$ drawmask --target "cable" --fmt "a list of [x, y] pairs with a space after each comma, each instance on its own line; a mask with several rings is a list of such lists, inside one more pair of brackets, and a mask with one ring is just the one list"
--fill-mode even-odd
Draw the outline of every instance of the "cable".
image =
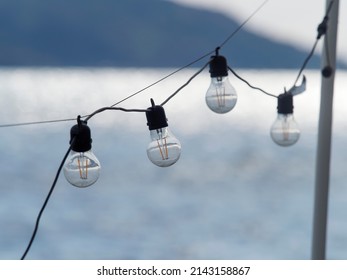
[[247, 19], [243, 21], [241, 25], [239, 25], [237, 29], [222, 42], [222, 44], [220, 44], [220, 47], [222, 47], [237, 33], [243, 28], [243, 26], [247, 24], [249, 20], [253, 18], [265, 5], [270, 0], [265, 0]]
[[107, 110], [117, 110], [127, 112], [147, 112], [147, 109], [128, 109], [120, 107], [104, 107], [97, 110], [91, 114], [86, 117], [85, 121], [87, 121], [97, 114], [98, 114]]
[[204, 55], [203, 55], [190, 63], [180, 68], [161, 78], [155, 82], [136, 92], [128, 96], [114, 104], [109, 107], [113, 107], [116, 106], [125, 101], [131, 98], [148, 89], [161, 82], [179, 72], [198, 62], [203, 59], [209, 56], [214, 52], [212, 51], [208, 53]]
[[[73, 143], [74, 139], [73, 139], [70, 144], [69, 148], [66, 153], [59, 167], [52, 185], [48, 194], [38, 215], [36, 221], [35, 227], [30, 240], [24, 253], [21, 258], [21, 260], [24, 260], [32, 245], [35, 239], [39, 226], [40, 221], [43, 213], [52, 194], [54, 190], [60, 174], [66, 160], [71, 150], [71, 147]], [[97, 110], [91, 114], [86, 117], [85, 121], [89, 120], [94, 116], [98, 114], [107, 110], [118, 110], [126, 112], [147, 112], [147, 109], [128, 109], [120, 107], [104, 107]], [[209, 63], [208, 62], [197, 72], [182, 86], [173, 94], [162, 103], [161, 106], [165, 104], [172, 98], [182, 89], [186, 86], [200, 73], [204, 70]], [[78, 120], [82, 119], [78, 115]]]
[[42, 124], [55, 123], [62, 122], [73, 121], [76, 119], [74, 118], [70, 118], [66, 119], [50, 120], [43, 121], [31, 122], [14, 123], [10, 124], [4, 124], [0, 125], [0, 128], [10, 127], [23, 126], [33, 125]]
[[185, 87], [199, 74], [207, 67], [208, 64], [209, 66], [210, 61], [208, 62], [198, 71], [184, 84], [179, 88], [163, 102], [162, 101], [161, 106], [163, 106], [170, 100], [175, 96]]
[[232, 68], [228, 66], [228, 69], [239, 79], [248, 85], [250, 88], [258, 90], [269, 96], [277, 98], [277, 96], [268, 92], [267, 92], [264, 90], [258, 87], [256, 87], [252, 85], [246, 80], [244, 79], [235, 72]]
[[[103, 107], [93, 112], [92, 114], [81, 117], [79, 115], [78, 119], [85, 118], [85, 121], [87, 121], [97, 114], [98, 114], [107, 110], [118, 110], [126, 112], [147, 112], [147, 109], [128, 109], [120, 107], [114, 107], [119, 104], [137, 95], [142, 92], [166, 79], [201, 60], [213, 54], [214, 50], [209, 52], [195, 60], [169, 74], [155, 82], [136, 92], [128, 96], [114, 104], [109, 107]], [[69, 147], [58, 169], [54, 180], [46, 198], [41, 208], [37, 217], [33, 233], [25, 251], [22, 256], [20, 260], [24, 260], [28, 253], [35, 239], [39, 226], [40, 221], [43, 213], [54, 190], [62, 169], [67, 158], [71, 150], [72, 145], [74, 141], [74, 138], [71, 142]], [[0, 125], [0, 128], [9, 127], [29, 125], [62, 122], [75, 120], [73, 117], [68, 119], [54, 120], [33, 122], [19, 123]], [[255, 12], [254, 12], [230, 35], [227, 38], [218, 48], [219, 49], [229, 41], [233, 36], [239, 32], [246, 23], [263, 7], [268, 0], [265, 0], [261, 6], [257, 8]], [[163, 106], [176, 95], [185, 87], [199, 74], [203, 71], [210, 62], [209, 61], [198, 71], [183, 85], [178, 89], [163, 102], [160, 106]]]
[[[109, 107], [114, 107], [127, 100], [137, 95], [159, 83], [163, 81], [177, 73], [191, 66], [205, 58], [213, 54], [215, 50], [210, 51], [189, 63], [180, 68], [161, 78], [153, 83], [126, 97], [117, 102]], [[222, 42], [218, 48], [222, 47], [228, 42], [246, 25], [249, 20], [255, 16], [260, 10], [269, 0], [265, 0], [260, 6], [258, 6], [256, 10], [245, 20]], [[41, 124], [55, 123], [59, 122], [74, 121], [76, 118], [69, 118], [67, 119], [53, 120], [49, 120], [33, 122], [26, 122], [7, 124], [0, 125], [0, 128], [20, 126], [34, 125]], [[81, 118], [88, 118], [89, 115], [85, 115]], [[171, 99], [175, 94], [169, 98]], [[168, 101], [167, 99], [164, 104]]]
[[[95, 111], [92, 114], [77, 118], [79, 119], [84, 117], [86, 122], [96, 115], [107, 110], [118, 110], [126, 112], [147, 112], [147, 109], [128, 109], [120, 107], [114, 107], [119, 104], [137, 95], [147, 89], [155, 85], [180, 71], [211, 55], [215, 51], [211, 51], [190, 63], [180, 68], [175, 71], [142, 89], [130, 95], [114, 104], [109, 107], [103, 107]], [[39, 226], [42, 215], [55, 188], [62, 169], [67, 158], [71, 150], [74, 140], [73, 138], [64, 157], [61, 162], [51, 187], [37, 217], [33, 233], [25, 251], [21, 258], [21, 261], [25, 259], [35, 239]], [[188, 81], [179, 88], [160, 104], [163, 106], [181, 91], [185, 87], [198, 75], [203, 71], [210, 62], [209, 61], [191, 77], [188, 80]], [[269, 0], [266, 0], [248, 18], [230, 35], [227, 38], [216, 50], [217, 51], [223, 46], [236, 34]], [[19, 126], [28, 125], [69, 121], [76, 120], [71, 118], [69, 119], [54, 120], [48, 121], [32, 122], [0, 125], [0, 128], [3, 127]], [[260, 91], [267, 95], [277, 98], [277, 96], [267, 92], [260, 88], [253, 86], [247, 81], [238, 75], [232, 68], [228, 66], [228, 69], [238, 78], [252, 88]], [[313, 54], [319, 39], [318, 36], [308, 57], [305, 60], [299, 72], [299, 74], [294, 84], [295, 85]], [[327, 14], [328, 14], [334, 1], [331, 1]], [[319, 32], [324, 29], [324, 26], [320, 25], [321, 28]], [[328, 20], [324, 19], [325, 23]]]
[[[212, 50], [184, 66], [165, 76], [157, 81], [138, 91], [134, 93], [112, 105], [109, 107], [113, 107], [127, 100], [148, 89], [162, 81], [179, 72], [187, 68], [205, 58], [211, 55], [216, 51]], [[231, 40], [231, 38], [237, 34], [248, 22], [251, 19], [258, 13], [269, 0], [265, 0], [260, 6], [258, 6], [256, 10], [247, 18], [219, 45], [218, 49], [222, 48], [227, 42]], [[165, 104], [168, 100], [163, 103]], [[174, 93], [172, 97], [175, 95]]]
[[299, 79], [303, 71], [306, 67], [307, 64], [312, 57], [314, 53], [316, 47], [319, 40], [320, 39], [316, 39], [314, 44], [309, 54], [304, 61], [304, 62], [301, 68], [300, 69], [296, 79], [293, 85], [295, 86]]
[[[321, 36], [325, 35], [325, 41], [326, 39], [327, 34], [326, 33], [327, 29], [327, 25], [329, 17], [328, 17], [332, 7], [334, 3], [334, 0], [333, 0], [330, 2], [323, 20], [318, 26], [317, 31], [318, 33], [316, 39], [310, 52], [306, 59], [305, 59], [303, 64], [300, 69], [296, 79], [293, 86], [295, 86], [299, 79], [304, 69], [306, 68], [307, 64], [312, 57], [315, 51], [317, 44], [321, 37]], [[328, 65], [330, 66], [330, 61], [328, 61]], [[329, 59], [329, 56], [326, 57]], [[327, 48], [326, 51], [328, 52]]]
[[65, 155], [57, 171], [55, 178], [48, 194], [37, 217], [37, 218], [34, 230], [32, 234], [31, 238], [25, 251], [21, 258], [21, 260], [24, 260], [31, 247], [32, 244], [35, 239], [38, 229], [41, 218], [43, 213], [52, 194], [57, 182], [62, 169], [65, 161], [67, 158], [69, 154], [71, 149], [71, 144]]
[[[69, 147], [61, 162], [56, 174], [55, 178], [50, 189], [46, 198], [37, 217], [33, 233], [29, 242], [26, 249], [21, 258], [21, 260], [24, 260], [30, 249], [35, 239], [39, 226], [40, 221], [43, 213], [54, 190], [62, 169], [67, 158], [71, 150], [72, 144], [73, 146], [74, 138], [71, 142]], [[127, 112], [145, 112], [148, 110], [136, 109], [128, 109], [117, 107], [103, 107], [90, 114], [85, 121], [89, 120], [91, 118], [95, 115], [104, 111], [109, 110], [119, 110]], [[78, 120], [80, 120], [81, 116], [78, 116]]]

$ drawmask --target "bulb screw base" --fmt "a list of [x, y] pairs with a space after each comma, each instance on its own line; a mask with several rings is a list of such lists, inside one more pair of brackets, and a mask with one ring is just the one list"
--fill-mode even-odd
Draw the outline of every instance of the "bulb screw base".
[[87, 126], [87, 122], [83, 121], [80, 120], [80, 117], [78, 117], [78, 124], [75, 125], [71, 128], [70, 133], [70, 140], [71, 150], [75, 151], [76, 152], [85, 152], [91, 150], [92, 145], [90, 144], [92, 143], [91, 134], [90, 128]]
[[283, 93], [285, 94], [280, 94], [278, 97], [278, 105], [277, 110], [279, 114], [292, 114], [294, 106], [293, 105], [293, 95], [290, 93]]
[[155, 105], [153, 99], [151, 99], [152, 106], [148, 108], [146, 112], [147, 124], [149, 128], [149, 130], [153, 130], [162, 128], [168, 126], [167, 120], [164, 109], [163, 107], [159, 105]]
[[216, 55], [211, 57], [212, 59], [209, 64], [209, 70], [211, 78], [219, 77], [223, 77], [228, 76], [228, 72], [227, 61], [225, 57], [223, 56]]

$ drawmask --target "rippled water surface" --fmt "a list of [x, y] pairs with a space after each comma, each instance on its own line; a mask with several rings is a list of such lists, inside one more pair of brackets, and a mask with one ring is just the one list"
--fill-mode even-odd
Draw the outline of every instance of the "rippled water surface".
[[[150, 140], [144, 113], [104, 112], [92, 118], [88, 123], [92, 131], [93, 149], [102, 166], [102, 173], [96, 184], [86, 189], [79, 189], [68, 185], [62, 173], [43, 215], [37, 237], [27, 258], [32, 259], [310, 259], [313, 209], [315, 161], [320, 90], [319, 71], [307, 71], [307, 92], [294, 98], [295, 117], [301, 128], [301, 137], [295, 146], [287, 148], [276, 146], [270, 138], [269, 129], [276, 117], [276, 99], [251, 89], [230, 75], [230, 79], [238, 93], [237, 105], [230, 113], [223, 115], [215, 114], [206, 107], [204, 95], [209, 85], [208, 71], [204, 71], [165, 106], [170, 128], [182, 144], [182, 156], [176, 164], [168, 168], [155, 167], [147, 158], [146, 148]], [[41, 69], [0, 69], [0, 124], [75, 118], [79, 115], [87, 115], [101, 107], [112, 105], [169, 73], [171, 69]], [[59, 165], [68, 147], [70, 128], [76, 121], [0, 128], [0, 164], [0, 259], [19, 259], [24, 251], [32, 233], [37, 215], [50, 188]], [[347, 225], [345, 214], [347, 210], [346, 169], [346, 90], [347, 72], [338, 72], [336, 80], [327, 257], [333, 259], [347, 259]], [[148, 108], [152, 97], [158, 105], [190, 78], [197, 69], [190, 69], [179, 73], [119, 105], [128, 108]], [[297, 73], [292, 71], [240, 70], [239, 74], [255, 85], [277, 94], [292, 86]]]

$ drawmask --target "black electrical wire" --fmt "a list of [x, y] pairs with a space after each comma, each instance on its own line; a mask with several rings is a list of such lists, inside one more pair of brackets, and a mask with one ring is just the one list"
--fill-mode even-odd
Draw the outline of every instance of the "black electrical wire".
[[233, 74], [235, 76], [242, 81], [247, 84], [250, 88], [261, 91], [263, 93], [269, 96], [277, 98], [277, 96], [266, 91], [258, 87], [256, 87], [252, 85], [246, 80], [240, 76], [229, 66], [228, 67], [228, 68]]
[[[97, 114], [107, 110], [118, 110], [128, 112], [147, 112], [147, 109], [128, 109], [115, 106], [133, 97], [147, 89], [157, 84], [180, 71], [211, 55], [215, 51], [211, 51], [190, 63], [182, 67], [144, 88], [134, 93], [112, 105], [109, 107], [103, 107], [93, 112], [92, 114], [84, 116], [86, 122], [87, 121]], [[25, 251], [20, 260], [24, 260], [30, 249], [36, 236], [41, 218], [43, 213], [54, 190], [64, 164], [71, 150], [71, 146], [74, 140], [73, 139], [58, 169], [52, 185], [37, 217], [35, 226], [31, 238]], [[319, 33], [311, 51], [305, 60], [299, 72], [299, 74], [294, 84], [295, 85], [313, 54], [319, 39], [322, 35], [326, 33], [326, 25], [328, 18], [328, 16], [334, 0], [330, 2], [328, 10], [324, 19], [318, 28]], [[219, 50], [224, 45], [254, 16], [269, 0], [266, 0], [230, 35], [227, 38], [217, 49]], [[186, 86], [199, 74], [203, 71], [210, 62], [210, 60], [183, 85], [178, 89], [163, 102], [162, 102], [161, 106], [163, 106], [176, 95]], [[5, 125], [0, 125], [0, 127], [8, 127], [29, 125], [69, 121], [76, 120], [71, 118], [70, 119], [66, 119], [46, 121], [33, 122], [9, 124]], [[247, 81], [238, 75], [232, 68], [228, 66], [228, 69], [238, 78], [244, 82], [250, 87], [260, 91], [267, 95], [278, 98], [277, 96], [267, 92], [260, 88], [253, 86]]]
[[[135, 96], [140, 93], [157, 84], [164, 80], [181, 71], [191, 66], [205, 58], [212, 55], [215, 51], [216, 50], [212, 50], [184, 66], [165, 76], [157, 81], [138, 91], [134, 93], [112, 105], [110, 106], [113, 107]], [[269, 0], [265, 0], [260, 6], [258, 6], [256, 10], [247, 18], [219, 45], [218, 50], [231, 40], [231, 38], [235, 36], [244, 26], [245, 25], [258, 13]], [[169, 100], [165, 100], [162, 104], [162, 106], [171, 99], [176, 94], [174, 93], [169, 99]], [[186, 86], [184, 84], [184, 86], [182, 88]], [[205, 68], [206, 66], [202, 67]]]
[[171, 99], [175, 96], [185, 87], [198, 75], [207, 67], [208, 64], [209, 66], [210, 61], [208, 62], [199, 70], [190, 78], [189, 78], [187, 82], [180, 87], [164, 101], [159, 105], [163, 106]]
[[[312, 57], [315, 51], [317, 44], [321, 37], [321, 36], [325, 35], [325, 40], [327, 39], [327, 35], [326, 33], [327, 29], [327, 25], [329, 17], [328, 17], [332, 7], [334, 3], [334, 0], [333, 0], [330, 2], [323, 20], [319, 25], [317, 29], [318, 34], [317, 35], [316, 39], [310, 52], [304, 61], [303, 64], [300, 69], [296, 79], [294, 83], [294, 87], [295, 86], [299, 79], [303, 71], [306, 67], [308, 63]], [[330, 61], [328, 61], [329, 67], [330, 65]], [[329, 52], [327, 48], [326, 47], [326, 51]], [[329, 59], [329, 56], [326, 57]]]
[[[85, 118], [85, 121], [87, 121], [97, 114], [98, 114], [107, 110], [118, 110], [126, 112], [147, 112], [147, 109], [128, 109], [120, 107], [114, 107], [119, 104], [135, 96], [149, 88], [155, 85], [188, 67], [209, 56], [213, 54], [214, 50], [209, 52], [188, 64], [178, 69], [155, 82], [136, 92], [128, 96], [114, 104], [109, 107], [104, 107], [97, 110], [92, 113], [92, 114], [81, 117], [80, 116], [77, 118]], [[25, 251], [22, 256], [20, 260], [24, 260], [30, 249], [35, 239], [39, 226], [40, 221], [43, 213], [54, 190], [62, 169], [67, 158], [71, 150], [72, 142], [73, 144], [74, 139], [73, 139], [58, 169], [54, 180], [46, 198], [37, 217], [33, 233]], [[227, 43], [233, 36], [239, 32], [246, 23], [270, 0], [265, 0], [241, 25], [230, 35], [227, 38], [218, 48], [219, 49]], [[47, 121], [29, 122], [25, 123], [19, 123], [0, 125], [0, 128], [5, 127], [9, 127], [29, 125], [51, 123], [70, 121], [75, 120], [73, 117], [68, 119], [55, 120]], [[186, 86], [199, 74], [206, 68], [210, 61], [198, 71], [183, 85], [178, 89], [163, 102], [162, 102], [161, 106], [165, 105], [171, 99]]]
[[[114, 107], [127, 100], [137, 95], [159, 83], [163, 81], [177, 73], [191, 66], [205, 58], [212, 55], [216, 51], [210, 51], [189, 63], [178, 69], [163, 77], [151, 84], [133, 93], [110, 106], [110, 107]], [[222, 47], [227, 43], [252, 19], [269, 0], [265, 0], [260, 6], [258, 6], [256, 10], [245, 20], [222, 42], [218, 48]], [[7, 124], [0, 125], [0, 128], [31, 125], [44, 124], [62, 122], [75, 120], [75, 118], [65, 118], [67, 119], [55, 120], [49, 120], [33, 122], [27, 122]], [[81, 118], [88, 118], [89, 115], [85, 115]]]
[[[212, 55], [215, 51], [215, 50], [211, 51], [210, 51], [184, 66], [165, 76], [157, 81], [138, 91], [134, 93], [112, 105], [110, 106], [113, 107], [135, 96], [140, 93], [157, 84], [164, 80], [181, 71], [191, 66], [205, 58]], [[263, 7], [269, 0], [265, 0], [260, 6], [258, 6], [256, 10], [237, 27], [218, 47], [219, 49], [225, 45], [229, 41], [253, 18]], [[167, 100], [163, 102], [164, 104], [169, 100]], [[174, 93], [172, 97], [175, 95]]]
[[[72, 144], [73, 146], [74, 138], [71, 142], [69, 147], [62, 161], [61, 162], [56, 174], [55, 178], [50, 189], [46, 198], [37, 217], [33, 233], [25, 251], [20, 260], [24, 260], [32, 245], [37, 233], [39, 226], [40, 221], [43, 213], [52, 194], [54, 190], [62, 169], [67, 158], [71, 150]], [[148, 110], [144, 109], [127, 109], [119, 107], [104, 107], [97, 110], [88, 116], [85, 121], [86, 121], [90, 119], [97, 114], [107, 110], [118, 110], [126, 112], [145, 112]], [[78, 120], [82, 117], [78, 116]]]
[[109, 107], [113, 107], [116, 106], [125, 101], [133, 97], [146, 90], [163, 81], [177, 73], [191, 66], [205, 58], [209, 56], [214, 52], [212, 51], [206, 54], [205, 54], [186, 65], [180, 68], [161, 78], [155, 82], [136, 92], [128, 96], [114, 104]]
[[14, 123], [10, 124], [4, 124], [0, 125], [0, 128], [11, 127], [21, 126], [25, 126], [41, 124], [55, 123], [62, 122], [73, 121], [76, 119], [74, 118], [70, 118], [66, 119], [50, 120], [43, 121], [31, 122]]
[[[97, 114], [98, 114], [107, 110], [118, 110], [126, 112], [147, 112], [147, 109], [128, 109], [120, 107], [114, 107], [117, 105], [137, 95], [147, 89], [157, 84], [180, 71], [192, 65], [206, 57], [211, 55], [214, 51], [211, 51], [190, 63], [180, 68], [166, 76], [144, 88], [132, 94], [109, 107], [104, 107], [97, 110], [91, 114], [84, 116], [86, 121], [90, 119]], [[43, 213], [54, 190], [64, 164], [71, 150], [71, 146], [74, 140], [72, 140], [70, 145], [58, 169], [52, 185], [37, 217], [33, 233], [25, 251], [20, 260], [24, 260], [28, 253], [35, 239], [39, 226], [40, 221]], [[319, 39], [323, 34], [326, 35], [326, 26], [328, 18], [328, 14], [334, 1], [331, 2], [323, 22], [319, 25], [317, 38], [309, 54], [305, 60], [300, 70], [294, 85], [296, 84], [302, 72], [313, 55]], [[199, 74], [203, 71], [210, 62], [210, 60], [183, 85], [179, 88], [160, 105], [163, 106], [175, 96], [195, 78]], [[71, 118], [72, 119], [66, 119], [46, 121], [32, 122], [0, 125], [0, 127], [8, 127], [29, 125], [69, 121], [75, 120]], [[248, 22], [269, 0], [265, 0], [262, 5], [249, 17], [217, 48], [218, 50], [224, 45]], [[238, 75], [232, 68], [228, 66], [228, 69], [238, 78], [252, 88], [260, 91], [267, 95], [277, 98], [277, 96], [267, 92], [261, 88], [253, 86], [249, 82]]]
[[252, 19], [265, 5], [270, 0], [265, 0], [252, 14], [237, 27], [234, 31], [234, 32], [229, 35], [220, 45], [220, 47], [222, 47], [235, 35], [248, 23], [248, 21]]
[[[201, 60], [214, 53], [214, 51], [211, 51], [188, 64], [178, 69], [155, 82], [117, 102], [109, 107], [104, 107], [97, 110], [91, 114], [84, 116], [86, 121], [90, 119], [97, 114], [107, 110], [118, 110], [128, 112], [146, 112], [146, 109], [127, 109], [115, 106], [133, 97], [166, 79]], [[37, 217], [33, 233], [26, 249], [20, 260], [24, 260], [30, 249], [36, 236], [41, 218], [43, 213], [54, 190], [64, 164], [71, 150], [71, 143], [58, 169], [52, 185]], [[328, 10], [324, 19], [318, 28], [319, 33], [311, 51], [305, 60], [299, 72], [299, 74], [294, 84], [295, 85], [308, 62], [312, 57], [318, 41], [322, 35], [326, 33], [326, 25], [328, 18], [328, 14], [334, 1], [331, 1]], [[233, 36], [239, 32], [246, 23], [269, 1], [266, 0], [230, 35], [222, 43], [217, 49], [218, 50], [228, 42]], [[0, 127], [8, 127], [29, 125], [38, 124], [62, 122], [75, 120], [74, 118], [65, 119], [33, 122], [0, 125]], [[178, 89], [163, 102], [162, 102], [161, 106], [163, 106], [175, 96], [199, 74], [205, 69], [209, 62], [208, 62], [198, 71], [183, 85]], [[247, 81], [238, 75], [232, 68], [228, 66], [228, 69], [238, 78], [252, 88], [260, 91], [272, 97], [277, 97], [277, 96], [267, 92], [260, 88], [253, 86]]]
[[87, 121], [93, 117], [94, 116], [102, 112], [109, 110], [116, 110], [126, 112], [146, 112], [149, 110], [145, 109], [128, 109], [120, 107], [114, 107], [110, 106], [112, 107], [103, 107], [97, 110], [91, 114], [86, 117], [85, 121]]
[[[327, 30], [328, 16], [332, 7], [334, 0], [332, 0], [329, 4], [328, 8], [323, 20], [319, 25], [317, 29], [318, 33], [315, 41], [311, 50], [306, 58], [303, 63], [300, 69], [296, 79], [294, 83], [294, 87], [295, 86], [299, 79], [302, 73], [306, 67], [308, 63], [312, 57], [314, 53], [319, 40], [321, 36], [325, 35], [325, 40], [327, 40], [327, 36], [326, 32]], [[246, 80], [237, 74], [232, 68], [228, 66], [228, 69], [239, 79], [245, 83], [250, 87], [252, 88], [260, 91], [267, 95], [278, 98], [277, 97], [277, 96], [270, 93], [258, 87], [256, 87], [252, 85]], [[328, 61], [327, 62], [329, 67], [330, 65], [329, 57], [327, 54]], [[327, 47], [326, 51], [328, 55], [329, 51]]]
[[33, 242], [35, 239], [38, 229], [41, 218], [43, 213], [52, 194], [57, 182], [62, 169], [64, 165], [64, 163], [68, 156], [71, 150], [71, 144], [65, 155], [58, 169], [55, 177], [51, 187], [47, 196], [45, 200], [37, 217], [35, 227], [30, 240], [24, 253], [21, 258], [21, 260], [24, 260], [31, 247]]
[[314, 44], [313, 45], [313, 46], [309, 54], [304, 61], [304, 62], [300, 69], [296, 79], [294, 83], [294, 87], [295, 86], [299, 79], [302, 73], [306, 67], [308, 63], [312, 57], [315, 51], [317, 44], [319, 40], [320, 39], [316, 39]]

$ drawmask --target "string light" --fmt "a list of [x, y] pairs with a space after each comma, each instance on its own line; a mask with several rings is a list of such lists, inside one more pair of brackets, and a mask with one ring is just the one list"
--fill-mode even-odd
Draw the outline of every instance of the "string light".
[[70, 143], [71, 151], [67, 159], [63, 169], [65, 177], [69, 183], [74, 186], [82, 188], [87, 187], [93, 184], [98, 180], [100, 173], [101, 166], [99, 161], [91, 150], [92, 146], [91, 132], [85, 121], [81, 121], [79, 115], [78, 120], [78, 124], [74, 125], [71, 129], [70, 134]]
[[[163, 106], [183, 88], [188, 84], [209, 65], [211, 78], [215, 79], [213, 93], [206, 93], [206, 102], [209, 107], [217, 113], [225, 113], [230, 111], [235, 105], [237, 101], [237, 97], [235, 89], [227, 81], [228, 69], [238, 78], [252, 88], [260, 91], [267, 95], [274, 97], [278, 99], [278, 117], [273, 125], [271, 129], [271, 137], [278, 144], [282, 146], [288, 146], [293, 144], [299, 140], [300, 132], [293, 118], [293, 96], [304, 91], [306, 83], [305, 77], [303, 77], [303, 83], [299, 86], [295, 85], [313, 54], [318, 40], [326, 31], [325, 27], [327, 20], [327, 15], [332, 7], [333, 0], [323, 21], [318, 29], [319, 34], [309, 55], [305, 60], [300, 70], [294, 85], [289, 91], [277, 96], [252, 85], [247, 81], [239, 76], [235, 71], [228, 66], [225, 57], [219, 55], [218, 51], [225, 44], [266, 4], [268, 0], [266, 0], [258, 7], [256, 11], [241, 24], [220, 46], [215, 49], [216, 55], [197, 72], [182, 86], [171, 95], [160, 105], [156, 105], [151, 98], [151, 107], [144, 109], [128, 109], [115, 106], [147, 89], [187, 67], [204, 58], [211, 55], [214, 52], [209, 52], [198, 59], [166, 76], [158, 81], [108, 107], [101, 108], [89, 115], [78, 117], [77, 124], [72, 127], [70, 131], [70, 145], [60, 165], [50, 190], [38, 215], [33, 233], [26, 249], [21, 259], [24, 260], [29, 251], [36, 235], [41, 217], [45, 208], [58, 180], [61, 170], [64, 170], [65, 177], [74, 186], [83, 188], [91, 185], [97, 181], [100, 171], [100, 163], [91, 151], [91, 134], [86, 122], [92, 117], [106, 110], [118, 110], [126, 112], [146, 112], [147, 124], [150, 131], [151, 141], [147, 149], [148, 158], [156, 165], [162, 167], [170, 166], [179, 160], [181, 152], [181, 144], [173, 135], [169, 129], [165, 113]], [[63, 119], [62, 120], [31, 122], [2, 125], [0, 127], [6, 127], [68, 121], [73, 119]], [[216, 91], [215, 84], [220, 85]]]
[[152, 98], [151, 101], [152, 106], [151, 106], [146, 113], [147, 123], [150, 133], [151, 142], [149, 144], [147, 148], [147, 153], [148, 157], [152, 163], [160, 167], [167, 167], [172, 165], [177, 162], [180, 157], [181, 151], [181, 145], [178, 139], [173, 135], [168, 126], [166, 115], [163, 107], [155, 104]]
[[209, 70], [211, 78], [211, 82], [205, 97], [206, 103], [209, 108], [216, 113], [223, 114], [228, 112], [232, 110], [236, 104], [237, 100], [237, 94], [235, 88], [231, 84], [228, 78], [228, 70], [227, 61], [225, 57], [219, 55], [219, 47], [216, 50], [216, 55], [211, 57], [211, 60], [209, 64], [210, 68]]
[[278, 96], [278, 108], [277, 106], [278, 114], [277, 118], [271, 128], [270, 133], [272, 140], [277, 144], [281, 146], [290, 146], [296, 143], [300, 136], [300, 131], [298, 125], [295, 120], [293, 114], [293, 96], [289, 91]]

